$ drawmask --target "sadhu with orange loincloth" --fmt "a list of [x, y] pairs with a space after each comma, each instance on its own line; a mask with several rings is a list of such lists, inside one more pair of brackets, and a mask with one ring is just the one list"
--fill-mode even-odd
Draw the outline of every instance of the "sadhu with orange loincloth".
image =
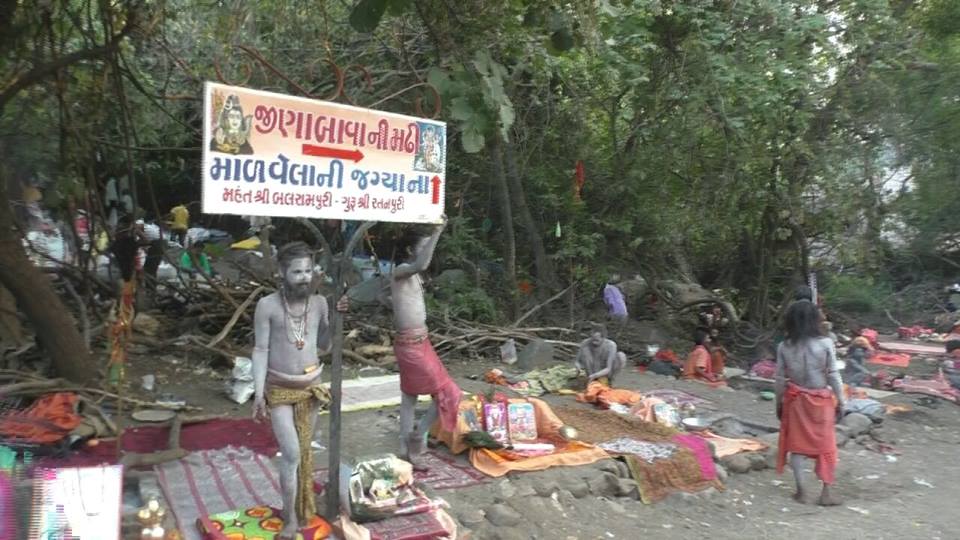
[[788, 453], [797, 484], [796, 501], [805, 502], [806, 487], [801, 476], [804, 457], [816, 460], [815, 472], [823, 484], [818, 503], [825, 506], [841, 504], [832, 492], [838, 458], [835, 431], [835, 420], [843, 409], [844, 401], [841, 378], [837, 368], [835, 345], [832, 340], [821, 335], [819, 330], [820, 312], [812, 302], [794, 302], [788, 309], [785, 319], [786, 340], [778, 346], [775, 382], [777, 415], [781, 422], [777, 471], [782, 474]]

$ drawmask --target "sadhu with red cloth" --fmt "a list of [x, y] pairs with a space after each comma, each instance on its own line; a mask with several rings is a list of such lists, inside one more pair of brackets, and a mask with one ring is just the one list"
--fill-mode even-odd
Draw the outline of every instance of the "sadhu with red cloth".
[[812, 302], [794, 302], [788, 309], [785, 319], [786, 340], [778, 346], [775, 380], [777, 415], [781, 422], [777, 471], [782, 474], [788, 453], [797, 484], [795, 499], [804, 503], [807, 490], [802, 475], [804, 458], [812, 458], [816, 461], [815, 471], [823, 486], [818, 503], [825, 506], [841, 504], [832, 492], [838, 458], [835, 431], [835, 420], [843, 409], [844, 401], [841, 378], [837, 368], [835, 345], [831, 339], [821, 336], [819, 329], [820, 311]]
[[682, 378], [697, 380], [707, 383], [714, 386], [724, 384], [722, 381], [722, 364], [718, 373], [713, 370], [715, 365], [711, 350], [707, 348], [710, 344], [710, 335], [705, 329], [697, 329], [694, 335], [695, 346], [688, 356], [684, 363]]

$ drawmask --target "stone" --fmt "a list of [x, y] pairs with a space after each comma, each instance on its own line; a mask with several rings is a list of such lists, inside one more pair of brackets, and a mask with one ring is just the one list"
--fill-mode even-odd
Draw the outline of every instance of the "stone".
[[618, 486], [617, 495], [621, 497], [629, 497], [639, 499], [639, 488], [637, 482], [632, 479], [619, 479]]
[[515, 526], [522, 522], [523, 518], [521, 514], [512, 508], [503, 504], [494, 504], [486, 509], [485, 513], [486, 517], [490, 522], [499, 527], [510, 527]]
[[738, 474], [742, 474], [748, 472], [752, 469], [752, 461], [746, 456], [742, 454], [735, 454], [737, 455], [728, 456], [722, 459], [721, 462], [727, 469], [730, 472]]
[[469, 509], [458, 512], [457, 516], [460, 523], [468, 527], [475, 527], [483, 523], [486, 517], [484, 512], [479, 509]]
[[754, 452], [747, 454], [747, 456], [751, 463], [751, 469], [755, 471], [759, 471], [763, 470], [767, 468], [767, 462], [765, 457], [763, 454]]
[[591, 489], [585, 481], [580, 481], [573, 480], [566, 482], [562, 485], [562, 489], [571, 493], [574, 498], [580, 499], [585, 497], [589, 494]]
[[717, 474], [717, 478], [722, 482], [726, 482], [728, 478], [729, 474], [726, 469], [722, 464], [716, 463], [715, 467]]
[[632, 476], [628, 467], [627, 464], [619, 460], [615, 460], [615, 463], [618, 469], [618, 475], [622, 478], [631, 478]]
[[778, 455], [775, 448], [773, 452], [766, 452], [765, 457], [767, 468], [772, 469], [776, 469], [777, 465]]
[[[514, 528], [498, 528], [491, 538], [494, 540], [530, 540], [530, 535]], [[482, 538], [478, 536], [477, 538]]]
[[839, 423], [849, 428], [851, 437], [855, 437], [867, 432], [872, 428], [873, 424], [872, 420], [865, 415], [858, 413], [849, 413]]
[[617, 465], [617, 460], [609, 459], [605, 459], [597, 463], [596, 468], [601, 471], [619, 475], [619, 468]]
[[842, 424], [836, 424], [835, 429], [836, 443], [838, 448], [843, 448], [852, 439], [851, 434], [850, 428]]
[[515, 496], [521, 498], [526, 498], [531, 497], [538, 494], [532, 485], [526, 482], [518, 482], [514, 483], [515, 491]]
[[771, 432], [759, 436], [757, 439], [771, 447], [776, 447], [779, 442], [779, 432]]
[[614, 474], [605, 472], [587, 481], [589, 491], [595, 495], [612, 497], [616, 496], [619, 490], [619, 484], [620, 478]]
[[558, 483], [550, 481], [552, 482], [546, 482], [538, 483], [533, 485], [533, 489], [535, 490], [536, 494], [542, 497], [550, 497], [553, 493], [559, 489]]
[[511, 499], [516, 493], [516, 489], [511, 483], [509, 479], [501, 481], [499, 485], [500, 494], [503, 498], [507, 499]]
[[626, 509], [622, 505], [615, 501], [611, 500], [606, 503], [614, 513], [621, 514], [626, 514]]
[[524, 372], [544, 367], [552, 363], [554, 358], [554, 346], [541, 339], [536, 339], [527, 344], [528, 345], [518, 352], [518, 359], [515, 365], [515, 370]]

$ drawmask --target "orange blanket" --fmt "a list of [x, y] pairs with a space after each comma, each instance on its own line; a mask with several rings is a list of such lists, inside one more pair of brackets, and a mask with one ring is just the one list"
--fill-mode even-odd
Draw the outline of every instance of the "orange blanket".
[[826, 484], [833, 484], [835, 477], [835, 470], [838, 459], [835, 430], [835, 399], [830, 389], [809, 389], [788, 383], [784, 397], [781, 422], [777, 466], [777, 473], [783, 473], [787, 453], [794, 453], [816, 459], [815, 473]]
[[639, 403], [643, 398], [642, 394], [630, 390], [609, 388], [611, 387], [598, 381], [591, 381], [585, 391], [576, 395], [576, 400], [585, 403], [594, 403], [608, 409], [611, 403], [616, 403], [630, 406]]
[[743, 452], [752, 452], [765, 450], [768, 445], [758, 440], [749, 438], [729, 438], [720, 436], [710, 431], [694, 432], [694, 434], [710, 442], [714, 446], [718, 459]]
[[908, 354], [900, 353], [876, 353], [868, 359], [868, 363], [896, 367], [905, 368], [909, 366], [912, 357]]
[[0, 435], [25, 442], [44, 444], [54, 443], [62, 439], [80, 424], [82, 419], [76, 412], [79, 397], [71, 393], [52, 393], [37, 399], [26, 411], [13, 413], [0, 417]]
[[[480, 471], [490, 476], [497, 477], [504, 475], [511, 471], [528, 471], [543, 470], [557, 465], [572, 466], [589, 464], [610, 457], [606, 452], [592, 445], [577, 441], [563, 442], [558, 430], [564, 425], [544, 401], [533, 398], [527, 399], [510, 399], [511, 404], [528, 402], [534, 405], [539, 438], [549, 440], [558, 446], [554, 454], [531, 457], [522, 457], [506, 450], [471, 449], [469, 457], [471, 464]], [[453, 454], [458, 454], [469, 448], [462, 441], [463, 435], [470, 431], [469, 426], [461, 413], [455, 432], [450, 432], [435, 428], [433, 435], [441, 442], [447, 445]], [[466, 399], [460, 402], [460, 413], [477, 407], [475, 401]]]

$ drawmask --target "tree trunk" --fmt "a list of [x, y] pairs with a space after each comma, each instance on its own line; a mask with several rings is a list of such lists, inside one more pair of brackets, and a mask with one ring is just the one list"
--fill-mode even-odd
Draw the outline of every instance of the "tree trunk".
[[534, 218], [527, 203], [523, 183], [518, 173], [515, 154], [512, 146], [508, 141], [504, 146], [504, 153], [511, 198], [517, 209], [517, 216], [523, 228], [526, 232], [533, 252], [539, 286], [537, 287], [538, 295], [546, 293], [551, 289], [557, 286], [556, 276], [550, 259], [548, 258], [541, 233], [539, 224]]
[[82, 384], [92, 380], [97, 374], [97, 365], [87, 348], [72, 316], [55, 292], [47, 276], [30, 261], [24, 250], [21, 239], [14, 229], [13, 217], [6, 191], [6, 178], [0, 178], [0, 263], [0, 283], [10, 291], [33, 327], [39, 341], [51, 359], [57, 376]]
[[504, 168], [503, 152], [499, 137], [494, 137], [491, 150], [494, 172], [495, 188], [500, 201], [502, 225], [504, 237], [503, 257], [511, 309], [510, 318], [515, 320], [518, 310], [517, 301], [516, 244], [509, 187]]

